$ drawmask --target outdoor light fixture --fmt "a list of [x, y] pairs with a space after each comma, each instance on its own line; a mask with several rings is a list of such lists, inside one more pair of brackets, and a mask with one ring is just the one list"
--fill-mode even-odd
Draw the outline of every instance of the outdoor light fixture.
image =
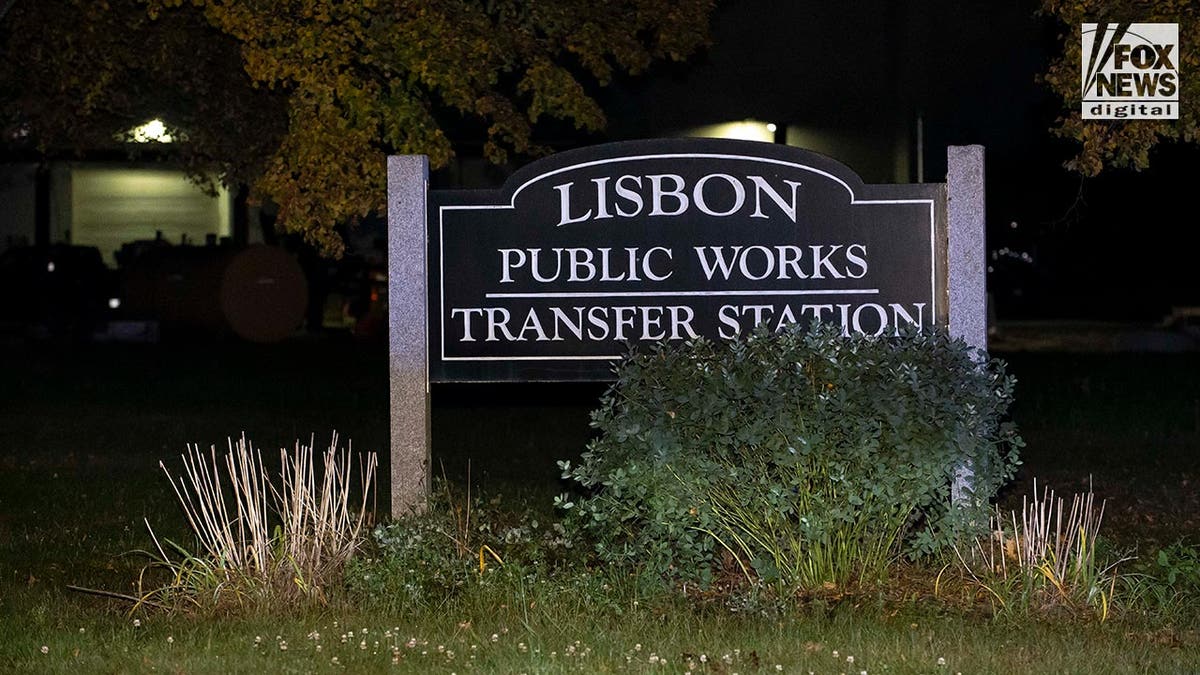
[[51, 273], [55, 272], [56, 266], [54, 262], [50, 260], [47, 264], [47, 273]]
[[773, 123], [768, 123], [757, 120], [749, 119], [741, 121], [709, 125], [686, 130], [685, 135], [698, 137], [719, 138], [768, 142], [774, 142], [777, 125]]
[[128, 140], [138, 143], [149, 143], [153, 142], [164, 143], [172, 143], [174, 139], [167, 131], [165, 124], [162, 119], [156, 118], [145, 123], [130, 130], [127, 135]]
[[114, 297], [108, 299], [108, 307], [113, 310], [119, 309], [121, 302], [120, 298]]

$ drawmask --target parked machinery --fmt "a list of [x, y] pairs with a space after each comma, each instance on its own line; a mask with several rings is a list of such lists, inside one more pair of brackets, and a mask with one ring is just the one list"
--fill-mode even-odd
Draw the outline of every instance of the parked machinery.
[[231, 333], [254, 342], [276, 342], [293, 334], [303, 321], [308, 300], [308, 285], [303, 271], [293, 255], [278, 247], [263, 245], [236, 247], [227, 245], [187, 246], [147, 245], [140, 243], [134, 248], [127, 247], [120, 258], [124, 278], [125, 310], [128, 315], [157, 319], [165, 332], [193, 331], [209, 334]]

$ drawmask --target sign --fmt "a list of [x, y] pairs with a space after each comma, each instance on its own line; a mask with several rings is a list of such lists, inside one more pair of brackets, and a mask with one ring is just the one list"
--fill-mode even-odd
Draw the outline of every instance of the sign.
[[[845, 331], [889, 335], [908, 325], [936, 326], [982, 350], [986, 350], [984, 148], [954, 145], [947, 150], [947, 183], [932, 185], [865, 185], [851, 170], [828, 157], [776, 144], [693, 139], [644, 141], [598, 146], [552, 156], [516, 172], [500, 190], [429, 192], [426, 156], [395, 156], [388, 159], [388, 239], [391, 513], [396, 518], [424, 511], [429, 506], [431, 382], [600, 380], [612, 377], [612, 362], [633, 344], [704, 336], [722, 340], [763, 322], [773, 327], [792, 322], [831, 321]], [[955, 480], [955, 500], [965, 498], [971, 470], [965, 463]]]
[[1179, 119], [1180, 59], [1178, 23], [1086, 23], [1081, 26], [1082, 53], [1082, 119]]
[[908, 327], [947, 326], [944, 185], [865, 185], [853, 171], [828, 157], [785, 146], [737, 141], [688, 139], [617, 143], [558, 154], [521, 169], [497, 191], [433, 191], [428, 199], [429, 371], [431, 381], [559, 380], [609, 379], [614, 361], [635, 344], [696, 338], [729, 339], [763, 322], [772, 327], [816, 321], [838, 324], [845, 334], [894, 335]]

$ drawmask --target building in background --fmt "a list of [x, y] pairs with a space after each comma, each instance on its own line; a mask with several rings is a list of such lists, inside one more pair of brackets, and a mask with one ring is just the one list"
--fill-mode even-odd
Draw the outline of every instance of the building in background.
[[[136, 241], [158, 240], [174, 244], [206, 244], [230, 239], [235, 233], [235, 199], [228, 189], [218, 185], [208, 190], [189, 178], [183, 170], [156, 160], [133, 162], [102, 158], [97, 160], [51, 160], [43, 163], [19, 162], [0, 164], [0, 252], [14, 246], [64, 244], [97, 248], [107, 266], [115, 267], [122, 245]], [[156, 119], [128, 132], [135, 142], [161, 145], [165, 151], [172, 140]]]

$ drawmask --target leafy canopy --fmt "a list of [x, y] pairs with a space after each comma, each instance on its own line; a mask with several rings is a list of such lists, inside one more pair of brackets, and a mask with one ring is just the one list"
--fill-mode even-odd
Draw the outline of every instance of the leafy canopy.
[[335, 256], [343, 250], [335, 225], [383, 210], [386, 184], [385, 156], [390, 153], [427, 153], [434, 167], [444, 166], [453, 156], [451, 127], [474, 124], [486, 127], [485, 156], [503, 163], [511, 152], [534, 155], [547, 150], [534, 140], [538, 121], [556, 117], [589, 132], [602, 128], [606, 118], [588, 88], [606, 85], [618, 71], [638, 73], [658, 59], [682, 60], [705, 42], [713, 0], [367, 0], [356, 2], [318, 0], [44, 0], [18, 2], [0, 27], [4, 65], [0, 65], [0, 98], [11, 112], [3, 121], [10, 130], [25, 124], [44, 151], [67, 146], [90, 149], [108, 144], [117, 132], [157, 115], [186, 133], [176, 152], [195, 173], [211, 172], [228, 184], [243, 182], [280, 205], [279, 223]]
[[[1056, 135], [1077, 141], [1080, 145], [1079, 154], [1066, 165], [1086, 176], [1093, 176], [1109, 168], [1143, 169], [1149, 166], [1151, 150], [1161, 142], [1172, 141], [1194, 144], [1200, 141], [1200, 79], [1194, 76], [1200, 65], [1200, 51], [1195, 43], [1196, 36], [1200, 36], [1200, 3], [1195, 0], [1043, 0], [1042, 11], [1061, 22], [1062, 56], [1051, 64], [1045, 77], [1046, 84], [1063, 100], [1064, 108], [1055, 128]], [[1082, 59], [1080, 29], [1083, 22], [1117, 22], [1178, 23], [1180, 39], [1178, 67], [1181, 75], [1179, 120], [1083, 120], [1080, 111], [1082, 96], [1080, 77]]]

